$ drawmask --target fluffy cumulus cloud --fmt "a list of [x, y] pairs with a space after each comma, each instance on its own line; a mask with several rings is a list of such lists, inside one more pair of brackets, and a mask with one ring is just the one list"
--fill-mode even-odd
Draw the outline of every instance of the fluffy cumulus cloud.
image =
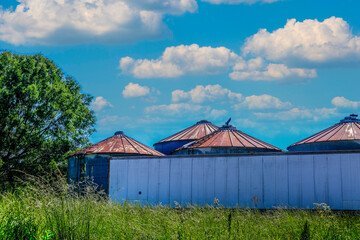
[[171, 115], [169, 116], [176, 115], [180, 115], [184, 116], [184, 114], [189, 113], [195, 113], [202, 114], [207, 113], [211, 111], [211, 108], [208, 106], [204, 106], [196, 104], [182, 103], [174, 103], [176, 104], [162, 105], [156, 105], [150, 106], [145, 108], [145, 113], [150, 114], [154, 114]]
[[166, 48], [161, 57], [157, 59], [134, 59], [128, 56], [120, 59], [120, 68], [123, 73], [132, 75], [138, 78], [174, 78], [186, 75], [209, 75], [227, 73], [230, 69], [234, 70], [229, 75], [232, 80], [258, 80], [275, 81], [288, 80], [297, 81], [300, 79], [317, 77], [315, 69], [289, 68], [283, 64], [274, 64], [268, 63], [261, 57], [245, 60], [240, 56], [236, 54], [229, 49], [224, 47], [201, 47], [195, 43], [191, 45], [183, 45]]
[[224, 110], [212, 109], [210, 113], [210, 115], [212, 118], [213, 119], [217, 119], [225, 117], [228, 113], [228, 111], [223, 109]]
[[212, 102], [220, 100], [230, 100], [241, 101], [242, 99], [242, 94], [238, 93], [235, 93], [228, 89], [224, 88], [217, 84], [215, 85], [209, 85], [205, 86], [199, 85], [197, 86], [193, 89], [187, 92], [186, 92], [182, 90], [176, 90], [172, 92], [172, 101], [175, 102], [186, 100], [196, 103], [202, 103], [205, 101], [212, 101]]
[[284, 102], [280, 100], [280, 99], [270, 95], [265, 94], [263, 95], [254, 95], [246, 97], [245, 97], [244, 101], [238, 104], [235, 104], [234, 107], [237, 111], [238, 110], [245, 107], [249, 109], [282, 109], [291, 108], [292, 106], [293, 105], [289, 102]]
[[271, 3], [279, 1], [280, 0], [203, 0], [201, 1], [208, 2], [214, 4], [240, 4], [242, 3], [247, 4], [253, 4], [258, 2], [263, 3]]
[[360, 101], [352, 101], [343, 97], [334, 97], [331, 102], [335, 107], [342, 108], [358, 108], [360, 105]]
[[125, 57], [120, 60], [120, 67], [123, 73], [130, 74], [138, 78], [174, 78], [186, 75], [205, 75], [229, 73], [229, 77], [234, 80], [270, 81], [287, 82], [301, 82], [307, 79], [318, 77], [314, 67], [346, 64], [360, 65], [360, 36], [353, 35], [347, 22], [341, 18], [332, 17], [321, 21], [310, 19], [299, 22], [294, 19], [289, 20], [285, 26], [272, 32], [263, 29], [254, 35], [248, 38], [242, 48], [242, 54], [237, 54], [225, 47], [201, 47], [196, 44], [175, 46], [166, 48], [162, 55], [156, 59], [134, 59], [130, 57]]
[[96, 97], [94, 101], [91, 104], [91, 108], [96, 111], [99, 111], [105, 109], [107, 107], [113, 107], [111, 103], [107, 101], [104, 97], [100, 96], [98, 97]]
[[150, 90], [148, 87], [144, 86], [140, 86], [139, 84], [129, 83], [125, 88], [122, 93], [123, 97], [126, 98], [130, 98], [141, 97], [146, 96], [150, 94]]
[[332, 17], [321, 21], [309, 19], [299, 22], [294, 19], [290, 19], [283, 28], [278, 29], [270, 33], [266, 29], [262, 29], [257, 33], [247, 39], [242, 49], [245, 54], [251, 54], [264, 57], [269, 60], [278, 61], [289, 64], [297, 64], [301, 65], [308, 64], [325, 64], [337, 62], [359, 62], [360, 58], [360, 36], [353, 35], [347, 22], [341, 18]]
[[336, 110], [336, 108], [326, 108], [308, 109], [298, 108], [296, 107], [289, 110], [276, 112], [267, 113], [263, 113], [259, 112], [253, 114], [256, 114], [254, 115], [262, 119], [272, 120], [276, 120], [285, 121], [302, 119], [303, 120], [312, 120], [316, 121], [334, 116], [338, 114]]
[[164, 14], [181, 14], [187, 12], [194, 12], [197, 8], [196, 0], [154, 0], [150, 1], [142, 0], [48, 0], [22, 0], [14, 10], [10, 9], [0, 10], [0, 40], [15, 44], [42, 44], [46, 45], [92, 43], [105, 43], [112, 44], [128, 42], [132, 42], [145, 39], [152, 39], [162, 37], [168, 30], [162, 20]]
[[123, 73], [131, 74], [138, 78], [154, 78], [158, 77], [167, 78], [172, 78], [184, 75], [190, 75], [203, 74], [207, 75], [223, 73], [227, 72], [232, 64], [240, 57], [225, 47], [218, 47], [214, 48], [210, 47], [200, 47], [196, 44], [191, 45], [180, 45], [166, 48], [161, 57], [157, 59], [135, 59], [128, 57], [121, 58], [120, 63], [120, 68]]
[[107, 116], [101, 116], [100, 118], [97, 122], [98, 125], [100, 126], [104, 126], [113, 124], [118, 122], [120, 118], [119, 116], [114, 115], [111, 115]]
[[229, 77], [234, 80], [250, 80], [261, 81], [259, 80], [266, 81], [289, 81], [293, 82], [302, 81], [303, 79], [316, 78], [317, 74], [315, 69], [294, 68], [290, 68], [283, 64], [269, 64], [263, 68], [251, 70], [249, 69], [244, 71], [238, 70], [233, 72], [229, 74]]
[[203, 118], [218, 119], [224, 117], [228, 114], [228, 111], [224, 109], [214, 109], [211, 107], [198, 104], [188, 103], [172, 103], [170, 104], [156, 105], [150, 106], [145, 108], [145, 113], [151, 115], [160, 115], [164, 116], [177, 117], [181, 116], [183, 118], [187, 116], [191, 118]]
[[291, 108], [292, 104], [289, 102], [284, 102], [277, 98], [273, 96], [265, 94], [263, 95], [254, 95], [245, 97], [240, 93], [232, 92], [232, 91], [217, 84], [215, 85], [209, 85], [205, 86], [199, 85], [187, 92], [182, 90], [176, 90], [172, 92], [172, 102], [178, 102], [185, 101], [191, 103], [202, 104], [200, 103], [208, 102], [225, 103], [231, 105], [232, 103], [235, 110], [245, 109], [284, 109]]
[[264, 125], [262, 124], [257, 123], [259, 122], [254, 121], [254, 119], [241, 118], [239, 119], [234, 120], [234, 121], [239, 128], [256, 128], [254, 127], [258, 128]]

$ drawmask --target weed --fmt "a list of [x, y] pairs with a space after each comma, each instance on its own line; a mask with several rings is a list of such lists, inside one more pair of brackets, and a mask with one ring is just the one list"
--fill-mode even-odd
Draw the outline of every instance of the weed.
[[317, 205], [318, 210], [298, 210], [280, 209], [263, 211], [246, 209], [226, 209], [218, 203], [213, 206], [200, 207], [196, 206], [183, 206], [179, 203], [175, 203], [175, 207], [142, 205], [129, 202], [119, 203], [109, 201], [106, 195], [96, 191], [96, 187], [88, 183], [75, 186], [66, 184], [65, 180], [61, 178], [57, 181], [50, 183], [43, 179], [29, 180], [27, 186], [14, 192], [3, 193], [0, 197], [0, 239], [39, 239], [43, 240], [76, 239], [311, 239], [356, 239], [360, 234], [360, 214], [356, 212], [334, 212], [323, 204]]

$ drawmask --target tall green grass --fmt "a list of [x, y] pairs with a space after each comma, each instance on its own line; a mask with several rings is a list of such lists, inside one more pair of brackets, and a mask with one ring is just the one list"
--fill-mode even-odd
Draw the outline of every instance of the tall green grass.
[[356, 212], [347, 213], [343, 212], [334, 212], [323, 207], [318, 210], [286, 210], [282, 209], [265, 211], [233, 209], [227, 209], [217, 206], [200, 207], [190, 206], [186, 208], [172, 208], [160, 206], [152, 207], [110, 202], [105, 195], [98, 193], [91, 187], [84, 188], [81, 192], [66, 183], [61, 177], [56, 184], [46, 182], [39, 179], [16, 191], [5, 193], [0, 196], [0, 239], [360, 239], [360, 214]]

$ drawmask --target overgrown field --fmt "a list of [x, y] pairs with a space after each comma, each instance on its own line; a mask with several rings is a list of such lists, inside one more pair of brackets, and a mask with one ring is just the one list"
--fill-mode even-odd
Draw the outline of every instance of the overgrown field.
[[360, 213], [333, 212], [329, 210], [298, 210], [294, 211], [282, 209], [262, 212], [254, 210], [226, 209], [219, 207], [190, 207], [186, 208], [150, 207], [141, 207], [128, 204], [121, 204], [110, 202], [105, 197], [95, 193], [88, 187], [84, 193], [79, 194], [74, 192], [68, 185], [61, 183], [55, 186], [37, 182], [19, 190], [2, 194], [0, 198], [0, 239], [360, 239]]

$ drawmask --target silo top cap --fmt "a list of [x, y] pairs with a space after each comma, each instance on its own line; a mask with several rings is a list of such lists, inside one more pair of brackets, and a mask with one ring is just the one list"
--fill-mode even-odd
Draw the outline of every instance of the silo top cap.
[[358, 115], [356, 114], [350, 114], [350, 116], [346, 117], [342, 120], [341, 119], [340, 123], [357, 122], [360, 121], [358, 118], [357, 120]]
[[123, 135], [125, 133], [122, 131], [117, 131], [113, 134], [116, 135]]
[[195, 124], [201, 124], [210, 123], [210, 122], [206, 120], [202, 120], [200, 121], [199, 121]]
[[236, 128], [229, 124], [231, 120], [231, 118], [229, 118], [227, 122], [220, 128], [220, 130], [229, 129], [237, 130], [236, 129]]
[[236, 130], [236, 127], [235, 127], [231, 125], [223, 125], [223, 126], [218, 129], [221, 130]]

